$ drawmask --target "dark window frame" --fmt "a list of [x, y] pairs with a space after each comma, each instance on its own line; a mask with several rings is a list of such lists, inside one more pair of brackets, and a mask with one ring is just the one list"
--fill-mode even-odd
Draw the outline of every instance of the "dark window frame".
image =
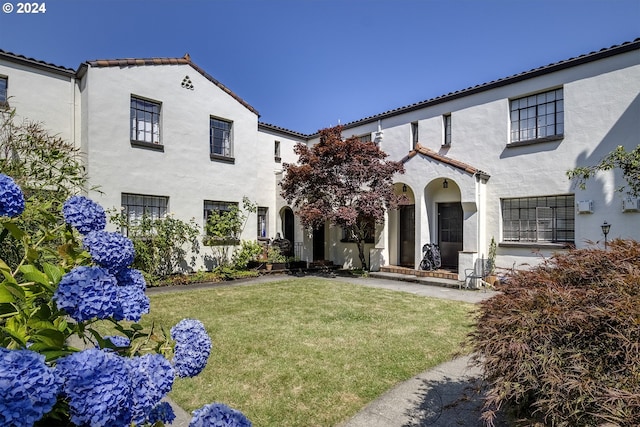
[[234, 163], [233, 125], [233, 121], [214, 116], [210, 116], [209, 131], [210, 133], [209, 138], [210, 158], [213, 160], [221, 160]]
[[501, 199], [501, 210], [503, 234], [502, 243], [564, 243], [575, 244], [575, 194], [563, 194], [561, 195], [554, 195], [527, 197], [507, 198]]
[[[133, 146], [137, 146], [142, 148], [163, 149], [161, 125], [162, 103], [159, 101], [149, 99], [131, 94], [130, 101], [130, 140]], [[150, 131], [145, 130], [148, 123], [150, 127]], [[158, 131], [153, 130], [155, 125]], [[144, 129], [140, 130], [142, 124]], [[139, 138], [142, 133], [142, 139]], [[149, 139], [146, 135], [150, 135]]]
[[564, 135], [564, 95], [563, 88], [557, 88], [513, 99], [509, 103], [510, 125], [509, 145], [521, 145], [538, 142], [561, 140]]

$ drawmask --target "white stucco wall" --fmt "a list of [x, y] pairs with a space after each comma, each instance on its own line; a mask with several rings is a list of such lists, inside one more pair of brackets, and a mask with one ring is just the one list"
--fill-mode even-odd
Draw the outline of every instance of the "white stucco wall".
[[16, 119], [19, 123], [23, 120], [41, 123], [50, 134], [55, 135], [69, 142], [75, 142], [76, 132], [76, 120], [75, 109], [77, 95], [74, 80], [73, 73], [57, 72], [0, 59], [0, 76], [8, 78], [8, 88], [7, 93], [9, 107], [16, 110]]
[[[169, 197], [169, 211], [182, 220], [195, 219], [197, 223], [203, 224], [203, 204], [205, 200], [237, 202], [241, 208], [244, 195], [259, 206], [268, 207], [271, 215], [275, 210], [275, 188], [273, 146], [259, 143], [257, 127], [258, 116], [188, 65], [89, 68], [85, 79], [84, 94], [87, 101], [83, 106], [86, 112], [86, 127], [85, 144], [89, 153], [88, 171], [93, 185], [99, 185], [99, 191], [90, 195], [107, 208], [121, 206], [121, 193], [128, 193]], [[130, 100], [133, 95], [161, 102], [161, 141], [164, 147], [162, 152], [132, 146], [130, 142]], [[209, 136], [209, 121], [210, 115], [232, 121], [233, 163], [210, 159]], [[257, 237], [256, 216], [251, 213], [241, 238], [253, 240]], [[193, 84], [193, 91], [181, 87], [181, 81], [188, 75]]]

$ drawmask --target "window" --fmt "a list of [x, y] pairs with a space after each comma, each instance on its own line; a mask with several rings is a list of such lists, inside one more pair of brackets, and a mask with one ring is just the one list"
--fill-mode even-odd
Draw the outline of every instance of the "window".
[[544, 139], [556, 139], [562, 136], [564, 132], [563, 103], [563, 89], [558, 89], [517, 99], [512, 100], [510, 109], [511, 121], [511, 143]]
[[217, 212], [219, 213], [226, 212], [238, 207], [238, 203], [234, 202], [218, 201], [212, 201], [204, 200], [204, 223], [206, 223], [209, 217], [212, 212]]
[[160, 118], [161, 104], [157, 102], [142, 99], [131, 96], [131, 103], [130, 113], [131, 121], [131, 141], [153, 144], [160, 144]]
[[444, 134], [443, 145], [446, 146], [450, 146], [451, 144], [451, 114], [446, 114], [443, 116]]
[[258, 207], [257, 214], [257, 238], [267, 238], [268, 234], [268, 208], [264, 207]]
[[281, 160], [281, 152], [280, 141], [276, 141], [278, 140], [274, 141], [274, 158], [276, 162], [280, 162]]
[[372, 133], [370, 133], [362, 135], [358, 136], [357, 135], [358, 140], [363, 143], [370, 142], [372, 141], [371, 134]]
[[559, 196], [546, 196], [538, 197], [502, 199], [503, 241], [508, 242], [574, 242], [575, 230], [575, 195], [561, 195]]
[[419, 139], [418, 126], [418, 122], [412, 122], [411, 124], [411, 128], [412, 146], [414, 149], [418, 145]]
[[[123, 208], [123, 215], [126, 219], [126, 223], [130, 225], [136, 225], [145, 217], [153, 220], [163, 218], [167, 216], [169, 198], [162, 196], [145, 195], [122, 193], [121, 198], [121, 204]], [[126, 235], [126, 230], [124, 230]]]
[[215, 157], [224, 157], [231, 158], [233, 154], [232, 151], [232, 122], [212, 117], [210, 119], [210, 154]]
[[8, 100], [7, 90], [8, 86], [8, 78], [3, 76], [0, 76], [0, 106], [7, 104]]

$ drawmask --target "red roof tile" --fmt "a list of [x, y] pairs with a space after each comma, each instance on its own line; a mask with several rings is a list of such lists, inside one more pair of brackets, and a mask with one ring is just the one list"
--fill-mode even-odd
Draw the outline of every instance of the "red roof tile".
[[466, 163], [454, 159], [440, 154], [426, 147], [417, 144], [416, 148], [409, 153], [402, 161], [404, 163], [418, 154], [426, 156], [441, 163], [447, 164], [470, 174], [475, 175], [477, 174], [489, 178], [490, 175], [485, 172]]

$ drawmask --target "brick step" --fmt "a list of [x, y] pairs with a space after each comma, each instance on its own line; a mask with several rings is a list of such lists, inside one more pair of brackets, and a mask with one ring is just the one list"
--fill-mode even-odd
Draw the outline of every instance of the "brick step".
[[397, 266], [383, 266], [380, 268], [380, 272], [393, 273], [398, 274], [409, 275], [418, 277], [433, 278], [452, 280], [458, 280], [458, 274], [447, 270], [417, 270], [405, 267]]

